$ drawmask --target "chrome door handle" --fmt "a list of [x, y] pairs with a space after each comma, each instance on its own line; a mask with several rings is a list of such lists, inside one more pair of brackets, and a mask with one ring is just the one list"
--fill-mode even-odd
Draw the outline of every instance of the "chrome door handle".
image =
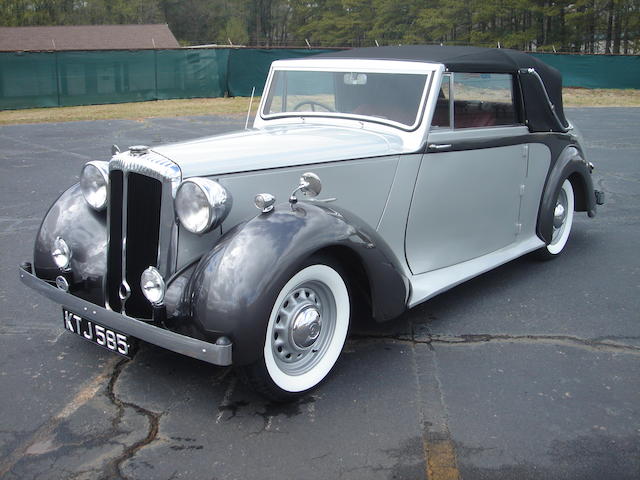
[[436, 150], [443, 150], [448, 149], [452, 147], [452, 144], [429, 144], [429, 149]]

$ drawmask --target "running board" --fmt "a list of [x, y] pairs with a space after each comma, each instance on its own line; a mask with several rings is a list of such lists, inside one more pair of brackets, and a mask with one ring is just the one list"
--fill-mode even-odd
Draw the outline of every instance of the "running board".
[[491, 253], [467, 261], [462, 263], [417, 275], [410, 277], [411, 291], [407, 307], [411, 308], [457, 285], [528, 253], [544, 246], [544, 242], [535, 236], [529, 239], [513, 244]]

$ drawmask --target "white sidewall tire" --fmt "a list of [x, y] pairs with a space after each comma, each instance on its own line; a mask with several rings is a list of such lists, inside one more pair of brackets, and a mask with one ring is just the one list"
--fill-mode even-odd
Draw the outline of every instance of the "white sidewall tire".
[[[287, 392], [294, 393], [305, 391], [316, 386], [326, 377], [336, 362], [345, 343], [349, 327], [350, 313], [350, 302], [347, 286], [339, 273], [329, 266], [319, 264], [306, 267], [291, 278], [281, 290], [275, 302], [269, 318], [264, 345], [264, 358], [268, 374], [277, 387]], [[305, 373], [298, 375], [291, 375], [284, 372], [279, 368], [272, 350], [271, 338], [273, 334], [275, 321], [280, 307], [288, 293], [303, 283], [311, 281], [321, 282], [327, 286], [334, 298], [336, 309], [336, 322], [334, 332], [327, 349], [322, 357], [315, 366]]]
[[567, 199], [567, 213], [562, 234], [555, 242], [551, 243], [546, 246], [548, 252], [552, 255], [557, 255], [562, 252], [566, 244], [570, 234], [572, 226], [575, 204], [574, 193], [570, 180], [564, 180], [561, 188], [565, 192]]

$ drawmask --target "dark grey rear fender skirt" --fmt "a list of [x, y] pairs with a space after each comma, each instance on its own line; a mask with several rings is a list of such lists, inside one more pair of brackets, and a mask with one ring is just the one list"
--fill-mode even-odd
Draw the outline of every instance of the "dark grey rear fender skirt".
[[596, 197], [589, 167], [578, 147], [571, 144], [559, 154], [549, 171], [540, 204], [537, 223], [537, 235], [548, 244], [551, 240], [553, 229], [553, 212], [558, 194], [565, 179], [570, 179], [575, 195], [575, 211], [586, 211], [591, 218], [596, 215]]
[[[234, 364], [247, 364], [257, 360], [263, 346], [268, 318], [280, 289], [301, 267], [311, 256], [318, 252], [339, 251], [355, 256], [368, 277], [374, 316], [380, 321], [396, 317], [405, 311], [408, 294], [408, 281], [401, 273], [397, 260], [390, 249], [377, 233], [349, 212], [321, 204], [303, 202], [295, 205], [279, 204], [271, 213], [264, 213], [230, 230], [199, 263], [190, 281], [191, 317], [203, 330], [215, 335], [224, 334], [234, 342]], [[343, 265], [347, 271], [351, 265]]]

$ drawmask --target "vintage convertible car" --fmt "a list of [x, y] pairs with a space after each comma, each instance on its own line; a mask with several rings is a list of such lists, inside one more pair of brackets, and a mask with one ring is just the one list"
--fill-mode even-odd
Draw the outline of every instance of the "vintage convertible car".
[[594, 188], [579, 134], [564, 117], [560, 73], [529, 55], [511, 50], [464, 47], [410, 46], [357, 49], [273, 63], [252, 129], [159, 147], [134, 146], [123, 152], [115, 150], [109, 161], [90, 161], [83, 167], [80, 182], [66, 190], [47, 212], [36, 239], [33, 262], [20, 265], [21, 281], [63, 306], [63, 327], [117, 353], [130, 356], [136, 338], [217, 365], [238, 365], [256, 390], [275, 399], [289, 399], [318, 385], [332, 369], [343, 347], [354, 309], [366, 309], [368, 317], [383, 322], [466, 280], [532, 251], [551, 259], [564, 251], [576, 211], [593, 217], [604, 196]]

